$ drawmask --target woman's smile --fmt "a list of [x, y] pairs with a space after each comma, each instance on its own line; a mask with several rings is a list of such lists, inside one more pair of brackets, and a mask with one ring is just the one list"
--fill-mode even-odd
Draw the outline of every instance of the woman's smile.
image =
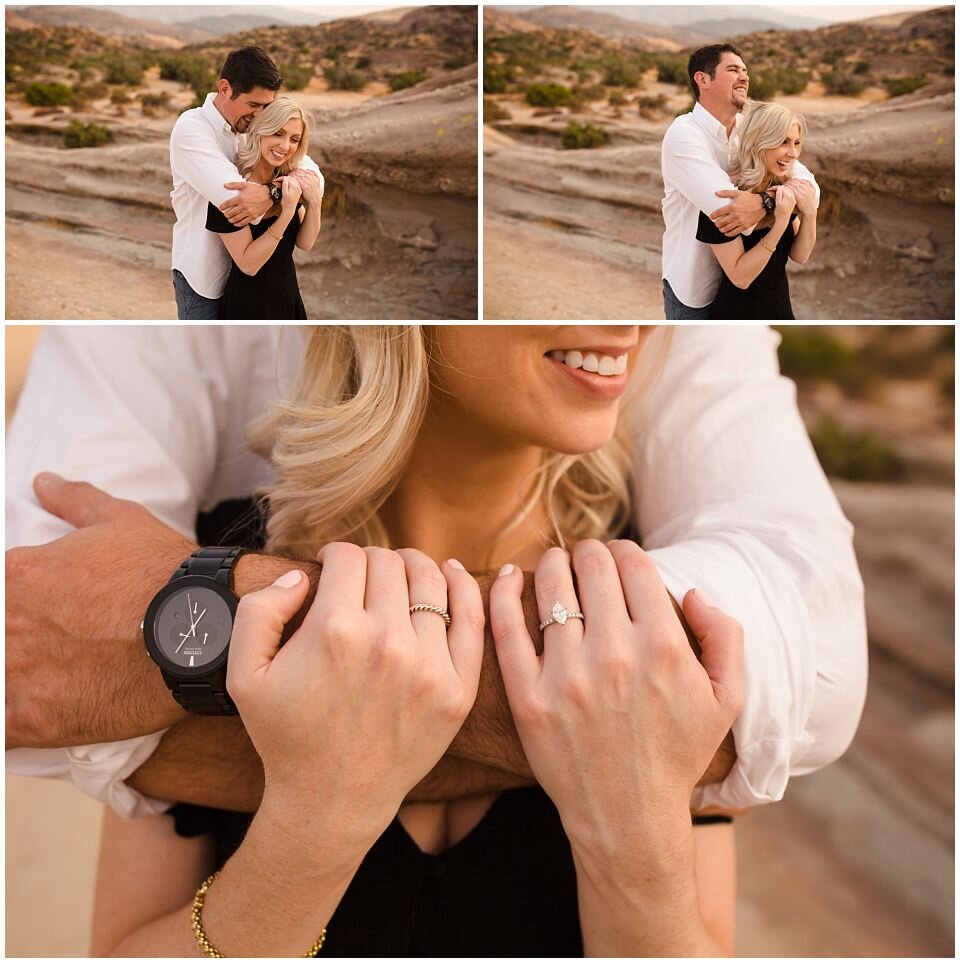
[[627, 366], [629, 349], [619, 348], [595, 348], [591, 349], [553, 350], [544, 356], [546, 361], [558, 370], [558, 374], [570, 379], [593, 394], [608, 400], [619, 398], [626, 388], [628, 381]]

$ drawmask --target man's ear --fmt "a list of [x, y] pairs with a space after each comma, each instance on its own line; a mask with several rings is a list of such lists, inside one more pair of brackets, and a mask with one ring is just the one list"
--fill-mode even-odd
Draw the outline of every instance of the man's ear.
[[229, 81], [222, 77], [218, 82], [218, 90], [219, 94], [230, 99], [232, 96], [232, 90]]

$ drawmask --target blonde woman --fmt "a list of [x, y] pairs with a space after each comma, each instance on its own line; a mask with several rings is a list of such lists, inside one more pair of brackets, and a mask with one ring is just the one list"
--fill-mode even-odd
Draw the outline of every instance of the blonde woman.
[[[691, 826], [689, 794], [740, 709], [742, 639], [738, 625], [692, 591], [683, 601], [684, 614], [702, 644], [702, 664], [695, 658], [652, 564], [634, 542], [615, 540], [628, 509], [626, 435], [620, 412], [632, 369], [652, 334], [636, 326], [471, 328], [467, 326], [328, 326], [313, 330], [296, 391], [251, 431], [253, 447], [271, 452], [279, 474], [269, 494], [267, 548], [322, 560], [316, 598], [299, 628], [280, 649], [281, 630], [307, 598], [307, 577], [296, 569], [241, 601], [230, 649], [228, 686], [265, 768], [264, 797], [255, 816], [190, 806], [132, 822], [106, 814], [95, 909], [94, 954], [126, 956], [297, 956], [438, 956], [719, 955], [732, 953], [732, 852], [716, 841], [730, 826]], [[403, 802], [452, 742], [478, 691], [484, 617], [477, 584], [465, 570], [492, 567], [500, 573], [490, 593], [490, 613], [503, 680], [525, 753], [541, 786], [435, 804]], [[538, 655], [520, 612], [521, 569], [534, 570], [544, 638]]]
[[280, 187], [280, 199], [257, 224], [237, 228], [212, 204], [208, 205], [206, 230], [218, 233], [233, 262], [220, 305], [220, 318], [227, 320], [251, 319], [303, 320], [307, 317], [300, 293], [293, 258], [294, 247], [311, 250], [320, 230], [322, 193], [316, 179], [299, 174], [299, 164], [307, 151], [309, 128], [306, 112], [290, 98], [278, 97], [251, 122], [237, 156], [237, 168], [247, 181]]
[[761, 320], [794, 320], [786, 269], [788, 258], [803, 264], [809, 259], [816, 242], [816, 192], [812, 182], [793, 178], [794, 163], [799, 157], [806, 128], [802, 118], [785, 107], [774, 103], [756, 103], [741, 125], [739, 155], [730, 177], [739, 189], [756, 193], [770, 192], [776, 195], [773, 213], [767, 213], [749, 235], [741, 234], [732, 239], [722, 233], [706, 215], [700, 213], [697, 235], [699, 241], [709, 244], [724, 273], [716, 298], [710, 308], [710, 319]]

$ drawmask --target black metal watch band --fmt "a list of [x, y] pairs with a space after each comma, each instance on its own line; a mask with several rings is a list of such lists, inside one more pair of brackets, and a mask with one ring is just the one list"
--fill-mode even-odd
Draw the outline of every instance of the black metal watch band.
[[[207, 679], [186, 681], [178, 679], [164, 671], [164, 677], [175, 700], [184, 708], [196, 714], [221, 715], [237, 715], [237, 710], [226, 690], [226, 671], [225, 666]], [[171, 577], [170, 582], [187, 575], [207, 577], [232, 590], [233, 568], [245, 549], [238, 547], [208, 547], [199, 549], [181, 563]]]
[[199, 549], [185, 559], [171, 577], [170, 582], [185, 575], [197, 575], [212, 578], [222, 585], [232, 589], [232, 577], [233, 569], [239, 557], [245, 553], [245, 549], [238, 547], [208, 547]]

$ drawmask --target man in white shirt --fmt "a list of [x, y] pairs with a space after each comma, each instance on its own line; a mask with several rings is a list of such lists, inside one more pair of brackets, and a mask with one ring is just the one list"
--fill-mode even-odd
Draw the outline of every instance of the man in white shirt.
[[[203, 106], [186, 111], [178, 118], [170, 137], [170, 163], [173, 180], [172, 203], [177, 220], [173, 230], [173, 281], [180, 320], [218, 320], [219, 304], [232, 263], [219, 235], [206, 229], [208, 203], [218, 207], [235, 226], [242, 227], [262, 217], [279, 199], [278, 187], [244, 181], [234, 163], [239, 137], [264, 107], [271, 103], [283, 80], [273, 60], [260, 47], [247, 47], [232, 51], [224, 61], [217, 92], [208, 94]], [[316, 163], [305, 155], [300, 166], [319, 177], [321, 196], [324, 182]]]
[[[15, 747], [7, 755], [8, 769], [21, 774], [64, 776], [126, 816], [164, 810], [163, 796], [242, 810], [258, 787], [244, 793], [244, 768], [252, 765], [240, 744], [223, 746], [223, 726], [215, 738], [186, 738], [166, 744], [169, 779], [150, 783], [151, 800], [123, 782], [156, 751], [165, 727], [185, 719], [145, 651], [138, 627], [149, 601], [194, 547], [196, 515], [270, 484], [272, 467], [244, 445], [244, 428], [273, 399], [284, 396], [302, 358], [301, 330], [266, 326], [171, 328], [50, 328], [39, 342], [7, 439], [7, 545], [7, 557], [7, 747]], [[781, 798], [790, 776], [815, 771], [843, 754], [857, 727], [866, 690], [866, 642], [862, 587], [852, 549], [852, 533], [814, 455], [795, 405], [794, 384], [778, 375], [777, 335], [765, 327], [676, 329], [657, 383], [638, 400], [634, 415], [635, 525], [674, 600], [696, 585], [744, 624], [746, 705], [734, 728], [736, 759], [720, 759], [715, 775], [695, 792], [692, 805], [739, 809]], [[484, 717], [471, 717], [475, 750], [462, 751], [486, 773], [515, 765], [517, 744], [506, 745], [511, 718], [488, 684]], [[251, 553], [237, 563], [238, 594], [262, 587], [289, 568], [289, 562]], [[128, 503], [86, 486], [53, 480], [33, 487], [35, 474], [47, 470], [90, 480]], [[474, 793], [505, 787], [497, 782], [469, 785]]]
[[[696, 104], [692, 111], [676, 118], [668, 129], [662, 142], [661, 165], [665, 194], [662, 205], [665, 228], [662, 249], [662, 268], [665, 318], [669, 320], [706, 319], [719, 287], [722, 271], [709, 245], [696, 240], [700, 211], [708, 215], [728, 238], [750, 232], [766, 213], [763, 195], [736, 190], [727, 175], [739, 151], [738, 127], [748, 99], [749, 77], [739, 49], [727, 43], [700, 48], [691, 55], [687, 68]], [[819, 189], [810, 171], [797, 160], [794, 165], [796, 178], [813, 182], [819, 205]], [[717, 197], [732, 198], [730, 204], [716, 210]], [[766, 203], [772, 205], [772, 193]]]

